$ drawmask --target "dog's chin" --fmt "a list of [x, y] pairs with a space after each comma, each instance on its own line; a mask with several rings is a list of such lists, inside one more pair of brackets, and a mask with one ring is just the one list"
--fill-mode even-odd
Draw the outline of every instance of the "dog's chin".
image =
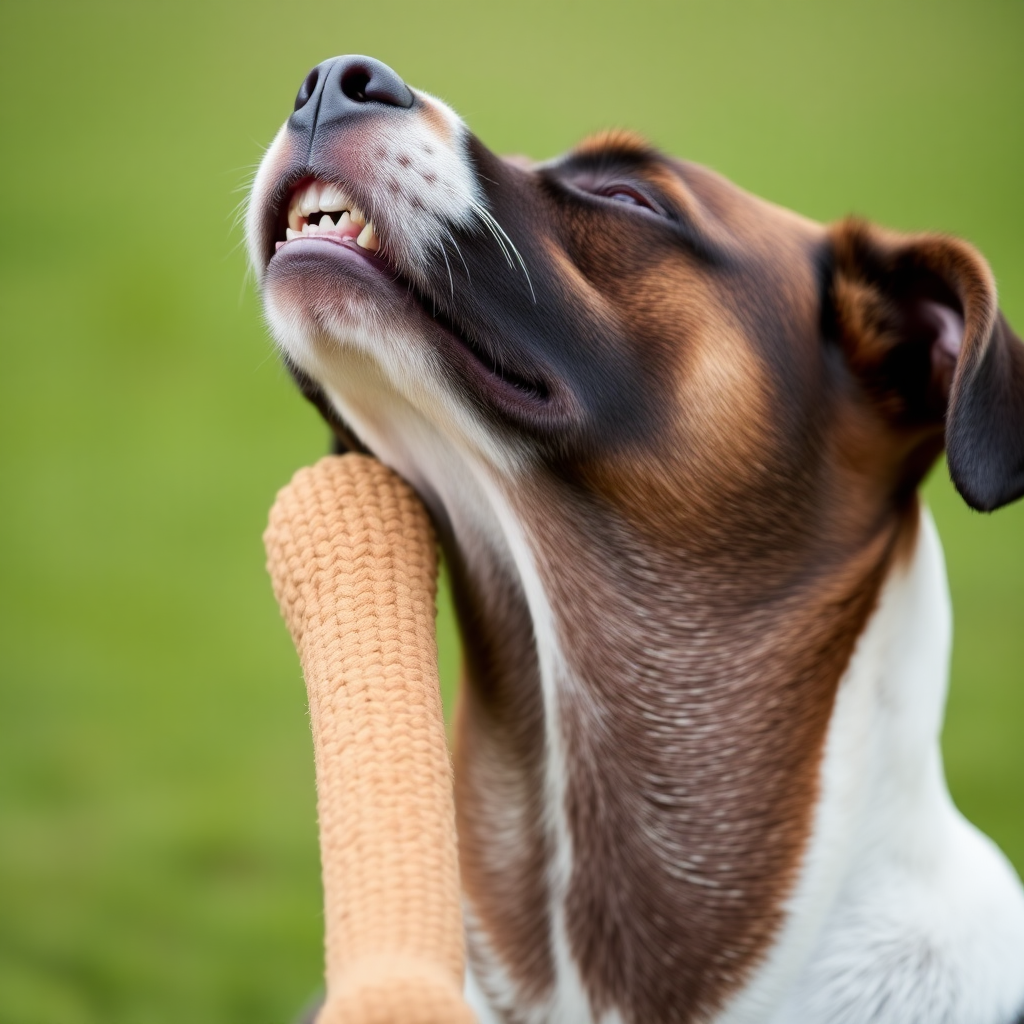
[[297, 239], [282, 243], [268, 264], [264, 278], [264, 289], [273, 306], [291, 321], [316, 331], [351, 322], [352, 326], [375, 322], [382, 328], [407, 331], [422, 326], [423, 311], [406, 284], [381, 257], [357, 246], [353, 240], [338, 240], [314, 237]]
[[431, 391], [470, 405], [475, 412], [540, 426], [566, 404], [566, 398], [542, 379], [523, 376], [489, 355], [464, 326], [453, 321], [443, 310], [443, 300], [411, 283], [382, 256], [359, 247], [354, 240], [313, 237], [281, 242], [266, 268], [263, 284], [277, 338], [286, 352], [306, 372], [323, 383], [324, 369], [355, 340], [363, 355], [376, 360], [386, 377], [395, 378], [396, 390], [408, 393], [410, 373], [428, 378], [415, 381], [415, 392]]

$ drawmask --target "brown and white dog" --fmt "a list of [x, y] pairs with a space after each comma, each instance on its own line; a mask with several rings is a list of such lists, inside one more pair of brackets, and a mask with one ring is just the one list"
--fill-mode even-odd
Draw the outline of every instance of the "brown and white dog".
[[597, 136], [559, 160], [533, 165], [491, 154], [444, 103], [408, 88], [391, 69], [366, 57], [337, 57], [312, 70], [256, 177], [246, 230], [270, 326], [291, 371], [346, 444], [367, 448], [413, 483], [434, 514], [451, 568], [468, 670], [457, 721], [457, 811], [471, 972], [466, 987], [484, 1022], [772, 1022], [776, 1024], [1010, 1024], [1024, 1013], [1024, 891], [1006, 859], [955, 810], [946, 790], [938, 740], [946, 688], [951, 618], [941, 548], [915, 489], [945, 446], [954, 483], [970, 506], [990, 511], [1024, 494], [1024, 348], [999, 312], [991, 271], [970, 245], [939, 235], [898, 235], [852, 219], [825, 227], [755, 198], [705, 168], [668, 158], [628, 134]]

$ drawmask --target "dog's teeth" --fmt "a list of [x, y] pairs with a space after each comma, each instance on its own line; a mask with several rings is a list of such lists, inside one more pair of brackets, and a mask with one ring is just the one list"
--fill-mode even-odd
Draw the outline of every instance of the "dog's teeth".
[[303, 216], [307, 216], [319, 209], [320, 193], [320, 189], [317, 183], [313, 182], [307, 188], [303, 194], [300, 201], [300, 209]]
[[356, 240], [358, 246], [365, 248], [372, 251], [378, 251], [380, 244], [372, 224], [367, 223], [363, 228]]
[[335, 212], [345, 209], [348, 205], [348, 201], [338, 189], [331, 185], [327, 185], [320, 194], [319, 205], [320, 210], [328, 212]]
[[376, 231], [359, 208], [352, 205], [351, 200], [336, 186], [312, 180], [305, 188], [293, 195], [289, 206], [286, 240], [328, 232], [341, 232], [346, 239], [353, 238], [360, 247], [376, 252], [381, 247]]

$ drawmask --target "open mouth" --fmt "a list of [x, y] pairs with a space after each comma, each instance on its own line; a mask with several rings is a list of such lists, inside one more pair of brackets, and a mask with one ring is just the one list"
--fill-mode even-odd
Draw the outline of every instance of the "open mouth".
[[374, 226], [350, 197], [337, 187], [314, 179], [293, 191], [287, 209], [287, 222], [284, 239], [276, 239], [275, 250], [279, 249], [288, 242], [300, 238], [321, 237], [327, 240], [343, 242], [354, 241], [357, 246], [371, 252], [380, 250], [380, 242]]
[[387, 273], [392, 284], [405, 291], [427, 317], [464, 352], [469, 354], [486, 381], [511, 390], [519, 401], [546, 402], [551, 394], [547, 385], [541, 378], [519, 372], [508, 365], [508, 360], [495, 356], [488, 346], [475, 339], [468, 327], [448, 311], [443, 296], [427, 294], [402, 273], [380, 237], [375, 226], [353, 199], [341, 187], [316, 179], [303, 179], [291, 188], [287, 203], [280, 212], [274, 246], [275, 254], [291, 242], [314, 239], [357, 249], [383, 272]]

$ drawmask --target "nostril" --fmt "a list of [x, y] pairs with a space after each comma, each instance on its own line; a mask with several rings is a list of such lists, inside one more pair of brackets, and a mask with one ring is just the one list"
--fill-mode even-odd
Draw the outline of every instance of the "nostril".
[[294, 110], [298, 111], [307, 103], [315, 91], [319, 78], [319, 72], [318, 68], [314, 68], [305, 78], [295, 99]]
[[367, 94], [367, 89], [372, 77], [364, 68], [357, 66], [346, 68], [341, 77], [340, 86], [343, 94], [351, 100], [358, 103], [366, 103], [371, 99]]
[[338, 81], [341, 92], [350, 102], [360, 104], [379, 103], [390, 107], [410, 108], [414, 101], [412, 92], [399, 76], [389, 67], [381, 62], [369, 57], [355, 56], [344, 59]]

